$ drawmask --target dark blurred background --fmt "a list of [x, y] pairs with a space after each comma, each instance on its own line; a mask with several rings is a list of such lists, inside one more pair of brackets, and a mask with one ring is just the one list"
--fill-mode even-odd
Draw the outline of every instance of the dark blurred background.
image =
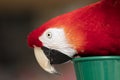
[[55, 66], [57, 69], [62, 75], [52, 75], [42, 70], [41, 68], [36, 61], [35, 57], [34, 56], [33, 49], [29, 48], [27, 45], [27, 37], [28, 33], [50, 19], [56, 16], [64, 13], [69, 12], [76, 9], [89, 4], [96, 2], [98, 0], [0, 0], [0, 46], [0, 80], [76, 80], [74, 71], [73, 64], [71, 63], [64, 64]]

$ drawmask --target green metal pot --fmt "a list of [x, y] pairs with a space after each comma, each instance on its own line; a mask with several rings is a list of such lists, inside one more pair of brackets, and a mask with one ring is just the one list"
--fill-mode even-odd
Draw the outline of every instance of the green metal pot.
[[97, 57], [89, 57], [77, 58], [73, 59], [74, 66], [76, 74], [77, 80], [120, 80], [120, 56], [97, 56], [99, 57], [95, 56]]

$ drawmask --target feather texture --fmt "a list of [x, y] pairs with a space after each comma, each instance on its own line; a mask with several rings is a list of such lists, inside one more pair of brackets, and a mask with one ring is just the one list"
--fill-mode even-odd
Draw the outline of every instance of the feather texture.
[[32, 32], [30, 34], [28, 37], [28, 42], [30, 46], [36, 45], [37, 46], [42, 46], [42, 44], [38, 39], [38, 37], [42, 35], [44, 31], [48, 29], [49, 28], [63, 28], [66, 34], [65, 35], [69, 44], [71, 44], [74, 49], [78, 51], [78, 54], [83, 55], [120, 55], [120, 0], [102, 0], [98, 2], [73, 11], [56, 17], [47, 22]]

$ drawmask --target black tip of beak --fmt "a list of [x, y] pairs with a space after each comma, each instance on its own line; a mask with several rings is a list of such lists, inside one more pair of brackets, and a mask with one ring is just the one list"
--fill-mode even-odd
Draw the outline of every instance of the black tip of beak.
[[72, 58], [64, 54], [59, 51], [52, 49], [50, 49], [46, 47], [42, 47], [42, 49], [47, 57], [50, 61], [50, 64], [59, 64], [64, 63], [72, 59]]

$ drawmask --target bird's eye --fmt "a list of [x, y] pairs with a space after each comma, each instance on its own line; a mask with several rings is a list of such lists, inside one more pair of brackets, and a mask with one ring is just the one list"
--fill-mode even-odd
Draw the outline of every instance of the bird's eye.
[[49, 39], [52, 38], [52, 33], [50, 32], [49, 31], [46, 35]]

